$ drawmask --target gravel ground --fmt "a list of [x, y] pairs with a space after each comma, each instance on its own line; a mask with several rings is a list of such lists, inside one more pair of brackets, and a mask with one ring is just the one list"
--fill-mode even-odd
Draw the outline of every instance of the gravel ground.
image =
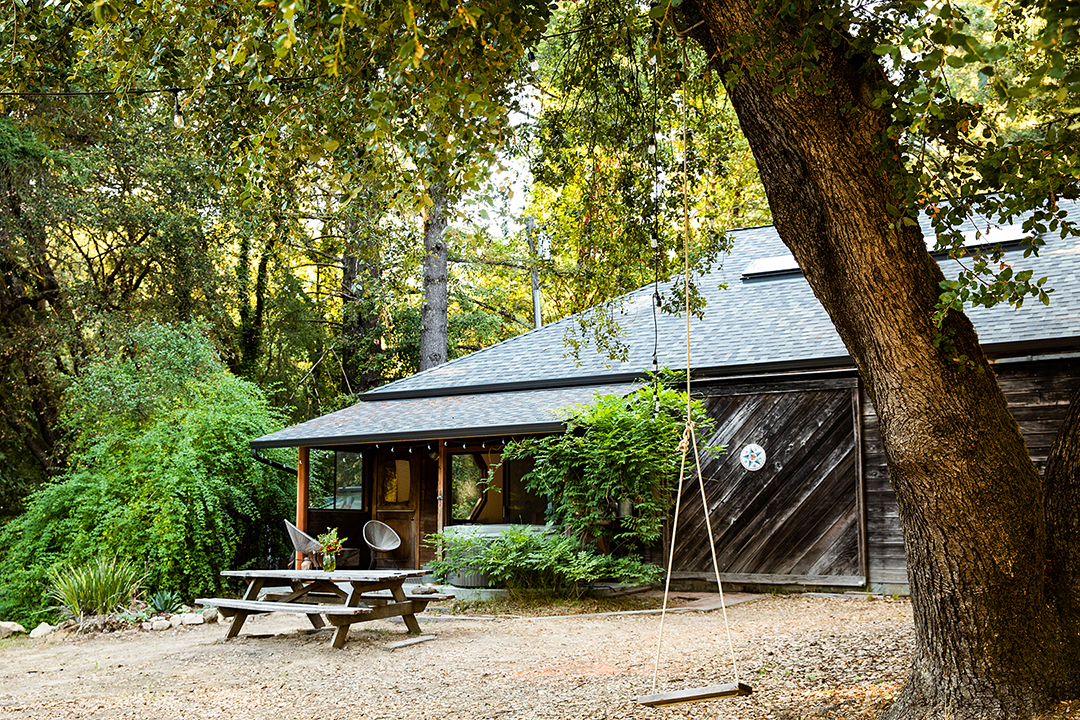
[[[329, 647], [330, 631], [304, 632], [305, 618], [280, 614], [249, 618], [241, 638], [225, 642], [223, 625], [196, 626], [160, 633], [133, 630], [92, 636], [0, 641], [0, 718], [129, 718], [152, 719], [407, 718], [411, 720], [455, 718], [736, 718], [870, 718], [879, 713], [906, 676], [913, 640], [910, 603], [902, 600], [782, 596], [761, 596], [728, 608], [740, 678], [754, 687], [754, 695], [654, 710], [633, 701], [650, 692], [659, 616], [645, 614], [522, 619], [470, 619], [420, 616], [424, 632], [438, 639], [390, 651], [387, 644], [406, 638], [403, 624], [388, 620], [355, 625], [344, 651]], [[732, 681], [732, 669], [719, 610], [668, 615], [658, 691]]]

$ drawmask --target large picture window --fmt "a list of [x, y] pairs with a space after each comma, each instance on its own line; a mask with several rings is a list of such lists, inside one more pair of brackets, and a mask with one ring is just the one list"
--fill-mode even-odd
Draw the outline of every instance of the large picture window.
[[475, 523], [479, 524], [502, 523], [543, 524], [546, 500], [528, 491], [521, 478], [532, 469], [532, 460], [503, 462], [501, 451], [461, 452], [449, 455], [451, 503], [449, 520], [451, 524]]
[[363, 457], [361, 453], [312, 449], [310, 456], [311, 460], [311, 473], [309, 481], [309, 508], [323, 510], [364, 510], [363, 489]]

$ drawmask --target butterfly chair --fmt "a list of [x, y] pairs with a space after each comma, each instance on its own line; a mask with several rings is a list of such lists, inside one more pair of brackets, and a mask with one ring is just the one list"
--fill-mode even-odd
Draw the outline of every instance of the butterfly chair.
[[295, 551], [301, 554], [303, 559], [311, 560], [313, 568], [318, 565], [318, 555], [321, 547], [319, 542], [315, 539], [301, 530], [287, 519], [283, 522], [285, 522], [290, 539], [294, 547]]
[[394, 568], [398, 567], [392, 555], [393, 551], [400, 547], [402, 538], [390, 527], [379, 520], [372, 520], [365, 523], [362, 533], [364, 541], [372, 551], [369, 569], [375, 568], [377, 564], [377, 553], [386, 553]]

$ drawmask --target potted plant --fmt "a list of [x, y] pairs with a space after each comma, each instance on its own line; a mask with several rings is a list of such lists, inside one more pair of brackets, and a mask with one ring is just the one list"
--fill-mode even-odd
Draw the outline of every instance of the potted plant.
[[333, 528], [326, 533], [320, 534], [317, 538], [320, 548], [320, 554], [322, 569], [327, 572], [332, 572], [336, 570], [337, 558], [337, 554], [343, 549], [343, 542], [348, 538], [343, 538], [339, 539], [337, 535], [337, 528]]

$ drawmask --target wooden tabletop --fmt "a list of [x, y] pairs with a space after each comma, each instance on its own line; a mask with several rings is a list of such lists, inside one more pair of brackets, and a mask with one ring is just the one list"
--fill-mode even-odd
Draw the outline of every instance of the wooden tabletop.
[[302, 581], [325, 580], [336, 582], [377, 582], [420, 577], [427, 573], [422, 570], [416, 570], [395, 569], [393, 570], [337, 570], [330, 572], [319, 570], [226, 570], [220, 573], [224, 576], [251, 579], [284, 580], [297, 580]]

